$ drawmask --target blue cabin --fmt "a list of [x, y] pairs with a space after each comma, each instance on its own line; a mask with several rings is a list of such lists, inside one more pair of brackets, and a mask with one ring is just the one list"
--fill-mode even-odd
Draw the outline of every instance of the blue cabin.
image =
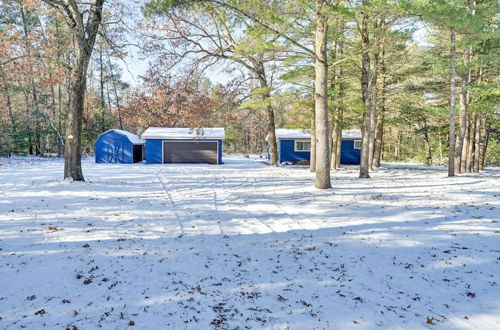
[[113, 163], [130, 164], [140, 162], [143, 160], [144, 148], [144, 141], [134, 134], [123, 130], [112, 129], [99, 135], [94, 144], [95, 146], [95, 159], [96, 163]]
[[[310, 160], [311, 135], [307, 130], [295, 129], [276, 129], [276, 133], [278, 150], [278, 157], [279, 163], [291, 163]], [[360, 164], [361, 152], [361, 132], [358, 130], [344, 130], [342, 133], [341, 151], [340, 164]]]
[[140, 137], [145, 140], [146, 150], [145, 158], [147, 164], [197, 163], [222, 164], [222, 143], [225, 137], [224, 128], [198, 128], [194, 129], [188, 128], [179, 128], [149, 127]]

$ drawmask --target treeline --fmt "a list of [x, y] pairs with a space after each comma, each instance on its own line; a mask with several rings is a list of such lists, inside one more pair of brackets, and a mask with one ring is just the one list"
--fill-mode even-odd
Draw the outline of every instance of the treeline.
[[[339, 166], [340, 136], [342, 129], [361, 128], [363, 133], [361, 177], [369, 177], [369, 172], [383, 161], [417, 161], [431, 165], [449, 163], [453, 174], [481, 170], [485, 163], [500, 163], [499, 54], [497, 2], [492, 0], [403, 0], [399, 1], [377, 0], [338, 1], [316, 0], [257, 1], [243, 0], [152, 0], [142, 2], [142, 12], [131, 11], [126, 2], [103, 4], [96, 36], [88, 66], [80, 66], [86, 73], [83, 107], [70, 103], [80, 92], [75, 88], [75, 66], [86, 50], [78, 40], [79, 29], [69, 23], [78, 14], [64, 12], [64, 3], [72, 0], [8, 0], [1, 3], [0, 26], [0, 149], [2, 153], [58, 154], [79, 153], [77, 149], [64, 151], [69, 136], [87, 152], [92, 152], [92, 144], [99, 133], [114, 127], [139, 133], [149, 126], [225, 126], [227, 133], [227, 151], [257, 154], [266, 150], [265, 137], [269, 134], [271, 161], [277, 163], [275, 127], [310, 128], [313, 134], [311, 170], [317, 172], [317, 187], [330, 187], [329, 172]], [[124, 80], [117, 61], [126, 57], [127, 45], [132, 43], [151, 64], [138, 83], [131, 88]], [[99, 10], [99, 1], [86, 4], [73, 3], [80, 10], [82, 23]], [[81, 138], [75, 127], [81, 119]]]

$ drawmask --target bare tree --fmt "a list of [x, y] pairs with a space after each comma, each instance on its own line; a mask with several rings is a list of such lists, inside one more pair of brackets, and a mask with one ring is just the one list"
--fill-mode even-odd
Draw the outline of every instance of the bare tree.
[[96, 38], [102, 19], [102, 13], [104, 0], [90, 0], [90, 2], [84, 4], [73, 0], [43, 0], [44, 2], [58, 10], [65, 20], [67, 25], [73, 36], [75, 43], [75, 48], [74, 61], [72, 65], [69, 92], [70, 97], [68, 119], [66, 130], [65, 157], [64, 177], [78, 181], [84, 180], [81, 164], [81, 160], [82, 144], [81, 135], [88, 65], [90, 61]]

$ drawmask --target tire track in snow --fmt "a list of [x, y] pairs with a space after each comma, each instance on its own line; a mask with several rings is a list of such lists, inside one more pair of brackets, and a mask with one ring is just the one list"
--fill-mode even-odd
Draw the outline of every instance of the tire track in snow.
[[185, 234], [185, 227], [182, 220], [180, 216], [176, 210], [177, 206], [170, 193], [165, 183], [162, 179], [160, 175], [163, 171], [165, 169], [159, 169], [161, 170], [154, 174], [158, 179], [168, 199], [168, 200], [172, 206], [172, 210], [170, 210], [175, 216], [176, 219], [178, 224], [181, 235], [179, 236], [184, 236]]
[[[243, 207], [248, 206], [249, 203], [236, 195], [233, 191], [233, 193], [228, 192], [230, 187], [226, 187], [221, 191], [224, 192], [224, 196], [223, 200], [225, 200], [224, 207], [228, 213], [235, 211], [228, 206], [231, 205]], [[272, 226], [265, 222], [261, 219], [262, 215], [250, 210], [246, 209], [245, 212], [249, 216], [247, 220], [254, 220], [254, 224], [255, 222], [259, 223], [265, 227], [271, 232], [275, 233], [277, 232]], [[255, 186], [255, 178], [247, 176], [244, 181], [235, 185], [230, 188], [244, 189], [251, 188]], [[247, 227], [249, 226], [244, 226], [256, 234], [260, 232], [253, 229]], [[240, 211], [243, 211], [243, 208], [239, 208]], [[217, 176], [213, 178], [217, 181]], [[245, 223], [240, 224], [245, 225]], [[233, 218], [230, 219], [233, 220]]]
[[[284, 215], [290, 219], [299, 226], [299, 228], [303, 230], [320, 229], [321, 227], [317, 225], [312, 226], [315, 228], [307, 228], [297, 218], [297, 216], [291, 214], [283, 208], [280, 204], [276, 203], [272, 204], [281, 211]], [[278, 176], [282, 178], [288, 179], [289, 178], [293, 176], [287, 172], [283, 172], [283, 169], [280, 168], [278, 172]], [[276, 187], [278, 186], [274, 185], [273, 184], [272, 189], [274, 195], [278, 195], [278, 191]], [[303, 216], [300, 216], [301, 220], [305, 220]]]

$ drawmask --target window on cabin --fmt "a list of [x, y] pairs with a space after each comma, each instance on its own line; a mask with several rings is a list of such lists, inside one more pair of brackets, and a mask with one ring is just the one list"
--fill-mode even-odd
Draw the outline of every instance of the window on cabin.
[[360, 140], [354, 140], [354, 149], [362, 149], [362, 141]]
[[294, 148], [295, 150], [293, 151], [310, 151], [311, 144], [310, 140], [295, 140]]

